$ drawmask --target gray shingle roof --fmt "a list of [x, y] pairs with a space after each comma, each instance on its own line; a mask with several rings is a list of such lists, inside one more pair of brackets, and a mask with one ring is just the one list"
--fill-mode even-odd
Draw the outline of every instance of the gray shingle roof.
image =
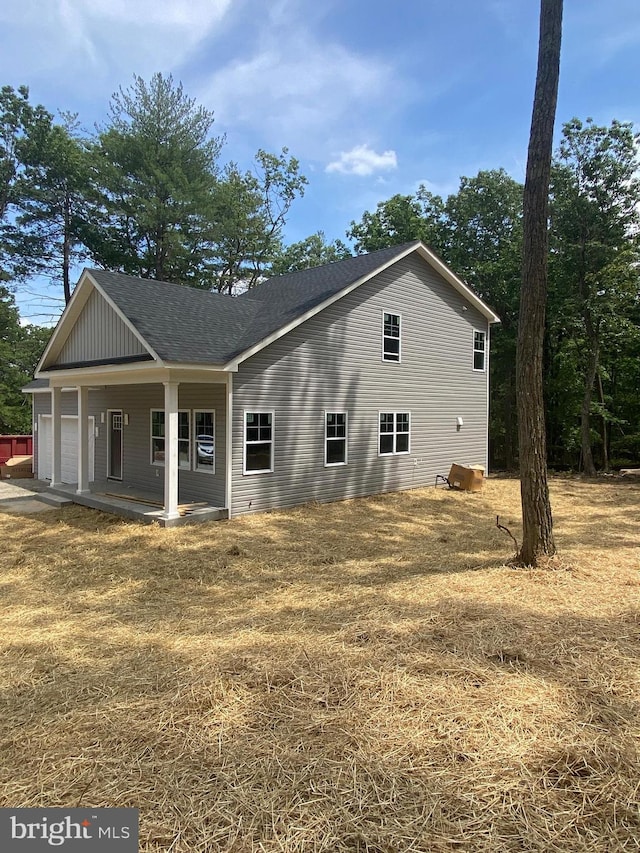
[[237, 298], [179, 285], [98, 270], [89, 270], [91, 275], [163, 361], [179, 363], [224, 364], [257, 344], [365, 276], [370, 274], [418, 242], [384, 249], [303, 271], [290, 273], [270, 279]]
[[34, 379], [21, 388], [22, 392], [31, 392], [49, 388], [49, 379]]

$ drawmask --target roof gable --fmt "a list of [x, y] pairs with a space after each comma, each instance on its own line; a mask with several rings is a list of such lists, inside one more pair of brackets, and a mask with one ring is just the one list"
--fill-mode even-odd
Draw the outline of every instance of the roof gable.
[[88, 364], [99, 364], [118, 363], [154, 359], [155, 355], [146, 342], [136, 331], [128, 320], [104, 295], [85, 271], [49, 342], [38, 367], [38, 371], [59, 369]]
[[[65, 310], [38, 369], [54, 369], [64, 364], [75, 367], [99, 359], [137, 360], [151, 357], [160, 365], [201, 365], [234, 370], [238, 364], [414, 251], [492, 323], [499, 319], [466, 284], [459, 279], [421, 242], [412, 242], [314, 268], [272, 278], [237, 298], [190, 287], [99, 270], [85, 270], [71, 301]], [[96, 311], [106, 324], [113, 323], [109, 340], [93, 340], [90, 330]]]

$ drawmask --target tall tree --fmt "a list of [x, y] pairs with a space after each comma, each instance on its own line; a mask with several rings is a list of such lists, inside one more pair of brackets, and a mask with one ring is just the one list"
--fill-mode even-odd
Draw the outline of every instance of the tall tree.
[[609, 127], [596, 125], [589, 118], [585, 124], [576, 118], [563, 126], [563, 134], [552, 172], [552, 233], [557, 256], [554, 260], [555, 276], [564, 298], [564, 313], [575, 318], [575, 332], [580, 341], [580, 356], [576, 365], [582, 377], [582, 396], [580, 408], [580, 439], [583, 470], [587, 476], [596, 476], [593, 448], [592, 415], [597, 408], [601, 428], [602, 464], [607, 468], [607, 423], [609, 415], [604, 394], [603, 371], [603, 349], [612, 336], [619, 337], [629, 322], [638, 294], [638, 227], [640, 223], [640, 195], [638, 141], [631, 124], [614, 121]]
[[218, 158], [222, 144], [222, 138], [210, 136], [214, 115], [186, 95], [181, 84], [174, 84], [172, 77], [156, 73], [148, 84], [137, 75], [130, 89], [121, 89], [111, 97], [109, 126], [100, 132], [94, 151], [95, 165], [103, 194], [105, 226], [96, 232], [89, 248], [95, 260], [107, 267], [119, 269], [130, 274], [183, 283], [200, 283], [200, 258], [192, 252], [192, 246], [203, 240], [202, 233], [208, 226], [207, 213], [216, 184]]
[[33, 260], [33, 271], [49, 278], [53, 284], [62, 285], [65, 304], [70, 301], [72, 267], [86, 258], [87, 254], [84, 244], [94, 219], [94, 208], [91, 203], [91, 165], [85, 144], [78, 134], [78, 124], [76, 115], [62, 114], [63, 124], [51, 124], [46, 132], [27, 141], [25, 145], [25, 167], [22, 180], [23, 190], [17, 206], [18, 246], [24, 246], [23, 253], [30, 252]]
[[517, 344], [517, 396], [523, 539], [517, 562], [522, 565], [535, 565], [544, 557], [552, 556], [556, 551], [547, 476], [546, 439], [543, 390], [543, 360], [548, 268], [548, 224], [549, 188], [559, 75], [562, 26], [563, 0], [541, 0], [538, 64], [529, 144], [523, 204], [523, 268]]
[[14, 222], [16, 205], [29, 193], [23, 179], [26, 144], [33, 145], [47, 133], [51, 125], [52, 116], [40, 105], [33, 107], [29, 101], [29, 89], [23, 85], [16, 91], [10, 86], [3, 86], [0, 90], [0, 281], [27, 276], [31, 271], [31, 262], [35, 253], [26, 241], [16, 244], [19, 234]]
[[299, 171], [299, 162], [284, 148], [279, 155], [260, 150], [256, 153], [254, 170], [243, 172], [233, 163], [225, 167], [212, 199], [211, 214], [210, 245], [204, 250], [210, 254], [209, 277], [211, 287], [230, 294], [239, 286], [250, 288], [258, 284], [282, 249], [282, 234], [288, 213], [295, 199], [303, 195], [307, 180]]

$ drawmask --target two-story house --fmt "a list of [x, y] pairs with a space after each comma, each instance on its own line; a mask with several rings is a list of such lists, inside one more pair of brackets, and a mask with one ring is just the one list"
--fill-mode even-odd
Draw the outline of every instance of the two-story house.
[[33, 393], [35, 473], [79, 503], [121, 511], [170, 525], [178, 522], [187, 505], [188, 519], [223, 517], [316, 501], [328, 501], [430, 484], [455, 461], [487, 465], [489, 330], [498, 317], [423, 244], [416, 242], [273, 278], [237, 298], [98, 270], [85, 270], [38, 366], [35, 381], [24, 390]]

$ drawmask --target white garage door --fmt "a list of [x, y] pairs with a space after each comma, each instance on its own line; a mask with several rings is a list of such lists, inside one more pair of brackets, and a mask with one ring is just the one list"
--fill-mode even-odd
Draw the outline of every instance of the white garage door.
[[[62, 416], [61, 453], [61, 478], [63, 483], [77, 483], [77, 458], [78, 424], [77, 416]], [[39, 415], [38, 420], [38, 479], [51, 479], [52, 471], [52, 420], [51, 415]], [[94, 456], [95, 430], [94, 417], [89, 417], [89, 481], [94, 481]]]

